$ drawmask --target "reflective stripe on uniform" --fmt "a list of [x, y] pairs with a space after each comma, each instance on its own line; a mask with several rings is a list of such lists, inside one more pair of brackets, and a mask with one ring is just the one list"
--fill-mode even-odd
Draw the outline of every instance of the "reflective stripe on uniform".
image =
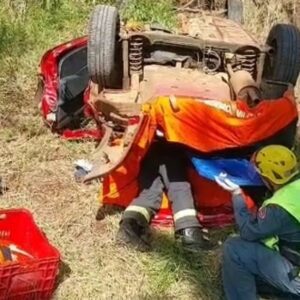
[[130, 211], [139, 213], [143, 215], [147, 221], [148, 222], [150, 222], [150, 214], [146, 208], [144, 207], [133, 205], [129, 206], [128, 206], [125, 211], [126, 212]]
[[278, 251], [279, 251], [279, 249], [278, 244], [279, 240], [278, 236], [272, 236], [274, 237], [267, 238], [262, 240], [263, 244], [267, 247], [273, 250]]
[[178, 212], [174, 214], [174, 220], [175, 222], [182, 218], [186, 217], [195, 216], [197, 215], [197, 211], [194, 209], [183, 209], [185, 210], [178, 211]]

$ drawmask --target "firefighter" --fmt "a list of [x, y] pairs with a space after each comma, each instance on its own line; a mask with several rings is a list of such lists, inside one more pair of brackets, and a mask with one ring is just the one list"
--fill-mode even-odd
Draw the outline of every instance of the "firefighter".
[[[295, 154], [287, 148], [279, 145], [271, 145], [263, 148], [254, 154], [253, 163], [268, 188], [272, 193], [272, 197], [266, 199], [255, 215], [247, 210], [240, 187], [226, 178], [226, 174], [220, 174], [216, 179], [219, 185], [232, 194], [235, 219], [240, 233], [239, 237], [231, 237], [224, 243], [223, 260], [223, 281], [226, 297], [230, 300], [247, 300], [258, 299], [257, 282], [263, 282], [282, 292], [297, 298], [300, 294], [300, 177]], [[289, 296], [283, 299], [295, 299]]]
[[210, 242], [199, 222], [197, 218], [197, 212], [194, 206], [194, 200], [192, 195], [191, 186], [187, 179], [186, 169], [188, 163], [184, 155], [184, 151], [177, 146], [166, 142], [163, 140], [154, 143], [143, 161], [139, 177], [140, 193], [127, 208], [122, 217], [117, 235], [117, 240], [127, 244], [131, 244], [137, 249], [141, 251], [148, 251], [151, 247], [150, 242], [149, 225], [153, 217], [160, 208], [162, 202], [163, 194], [165, 191], [172, 205], [175, 230], [175, 238], [181, 240], [184, 248], [191, 251], [197, 251], [201, 249], [207, 249], [211, 247]]

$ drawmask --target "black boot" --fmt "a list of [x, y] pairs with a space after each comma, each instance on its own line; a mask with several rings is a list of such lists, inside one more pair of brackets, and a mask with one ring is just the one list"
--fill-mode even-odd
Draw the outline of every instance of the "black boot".
[[120, 222], [120, 226], [116, 237], [117, 241], [125, 244], [133, 246], [136, 250], [141, 251], [143, 252], [148, 251], [151, 249], [150, 242], [150, 229], [148, 224], [147, 223], [141, 224], [137, 219], [131, 218], [125, 218]]
[[175, 238], [181, 240], [182, 245], [185, 250], [192, 252], [199, 252], [205, 250], [211, 250], [216, 246], [209, 239], [207, 235], [208, 234], [205, 234], [203, 229], [199, 227], [188, 227], [190, 228], [186, 228], [176, 231], [175, 234]]

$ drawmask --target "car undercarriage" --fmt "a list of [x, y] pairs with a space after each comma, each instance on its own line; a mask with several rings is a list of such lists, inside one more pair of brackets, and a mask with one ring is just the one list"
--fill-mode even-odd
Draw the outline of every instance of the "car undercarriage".
[[[103, 182], [102, 203], [126, 206], [137, 192], [136, 179], [141, 161], [153, 141], [157, 130], [170, 142], [180, 143], [198, 155], [209, 157], [215, 156], [248, 158], [260, 145], [277, 142], [291, 147], [294, 140], [298, 114], [293, 94], [293, 86], [297, 80], [300, 68], [300, 32], [293, 25], [276, 24], [271, 31], [265, 45], [261, 45], [238, 24], [230, 20], [213, 16], [205, 16], [182, 20], [178, 29], [171, 31], [157, 25], [148, 25], [135, 22], [122, 23], [116, 8], [104, 5], [95, 6], [90, 18], [88, 36], [61, 45], [47, 52], [41, 62], [40, 85], [37, 95], [45, 122], [54, 131], [68, 138], [93, 138], [98, 140], [97, 150], [88, 159], [92, 161], [93, 169], [81, 179], [85, 182], [100, 178]], [[125, 201], [119, 199], [121, 193], [128, 196]], [[232, 117], [236, 125], [230, 126]], [[212, 200], [209, 205], [214, 206]]]

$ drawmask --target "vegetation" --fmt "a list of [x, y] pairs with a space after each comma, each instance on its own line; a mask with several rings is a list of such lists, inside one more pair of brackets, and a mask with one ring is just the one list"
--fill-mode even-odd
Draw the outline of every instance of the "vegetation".
[[[1, 0], [0, 12], [0, 173], [10, 190], [0, 198], [1, 207], [24, 207], [30, 209], [49, 238], [60, 250], [63, 257], [64, 265], [56, 295], [57, 299], [191, 299], [217, 300], [222, 298], [219, 275], [218, 252], [205, 256], [186, 256], [174, 242], [172, 232], [155, 232], [154, 237], [155, 250], [147, 254], [142, 254], [115, 246], [114, 238], [120, 215], [110, 216], [104, 222], [96, 223], [95, 218], [98, 204], [96, 197], [99, 188], [97, 184], [88, 186], [78, 185], [72, 180], [73, 162], [93, 151], [94, 147], [93, 143], [69, 143], [54, 137], [50, 131], [43, 126], [34, 98], [38, 63], [43, 53], [48, 49], [64, 41], [86, 34], [86, 24], [92, 7], [99, 3], [119, 4], [122, 8], [122, 13], [125, 18], [143, 22], [148, 21], [161, 23], [169, 28], [176, 24], [175, 12], [172, 8], [175, 2], [171, 0], [154, 1], [142, 0], [123, 1], [73, 0]], [[262, 39], [273, 22], [291, 20], [290, 7], [286, 3], [292, 1], [267, 0], [256, 0], [257, 6], [250, 0], [245, 0], [247, 26], [254, 35], [262, 34]], [[226, 235], [216, 238], [223, 240]], [[177, 1], [182, 4], [189, 1]]]
[[129, 1], [123, 12], [124, 18], [134, 20], [132, 21], [145, 22], [156, 23], [160, 24], [169, 28], [176, 26], [176, 17], [175, 12], [173, 8], [173, 2], [175, 2], [171, 0], [157, 1], [153, 6], [153, 1], [143, 0], [133, 0]]

